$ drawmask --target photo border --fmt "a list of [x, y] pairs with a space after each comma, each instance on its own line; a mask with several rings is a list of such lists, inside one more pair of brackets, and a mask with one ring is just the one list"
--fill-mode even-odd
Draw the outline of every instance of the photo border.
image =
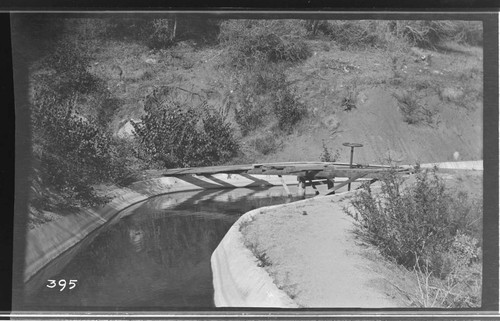
[[[266, 10], [252, 8], [228, 9], [221, 6], [208, 8], [210, 15], [228, 17], [263, 18], [282, 18], [327, 16], [331, 19], [355, 20], [362, 19], [397, 19], [418, 20], [422, 19], [483, 20], [484, 40], [483, 51], [484, 55], [483, 68], [484, 75], [483, 126], [484, 171], [492, 174], [484, 175], [484, 235], [485, 245], [483, 255], [483, 305], [482, 309], [452, 310], [417, 309], [320, 309], [283, 310], [279, 309], [223, 309], [221, 313], [217, 313], [194, 310], [180, 312], [167, 310], [160, 316], [150, 313], [136, 313], [127, 310], [109, 314], [103, 314], [103, 317], [123, 316], [155, 318], [162, 317], [188, 318], [197, 317], [209, 318], [227, 316], [244, 316], [261, 318], [290, 316], [304, 318], [333, 317], [337, 318], [356, 317], [395, 317], [464, 316], [486, 317], [490, 313], [498, 314], [498, 176], [492, 173], [498, 173], [498, 13], [489, 11], [487, 6], [479, 8], [472, 8], [465, 13], [464, 0], [452, 8], [441, 7], [439, 0], [437, 9], [447, 9], [449, 12], [436, 12], [436, 7], [423, 11], [417, 7], [368, 11], [346, 10], [335, 7], [321, 8], [322, 12], [309, 12], [318, 9], [310, 7], [301, 10], [297, 6], [293, 6], [279, 9], [260, 6]], [[26, 176], [22, 174], [29, 168], [29, 139], [25, 134], [29, 127], [23, 119], [29, 119], [21, 110], [15, 109], [15, 127], [10, 125], [14, 115], [13, 104], [7, 103], [13, 109], [5, 108], [5, 119], [9, 121], [2, 136], [5, 141], [10, 141], [15, 136], [15, 154], [6, 152], [7, 160], [15, 171], [15, 183], [9, 194], [5, 187], [9, 181], [14, 182], [14, 170], [2, 172], [2, 202], [3, 208], [8, 208], [15, 196], [15, 207], [12, 213], [24, 206], [27, 200], [22, 197], [29, 192]], [[4, 219], [2, 226], [2, 238], [3, 244], [2, 253], [14, 252], [13, 262], [3, 261], [11, 264], [24, 258], [22, 246], [14, 248], [12, 240], [13, 235], [23, 231], [22, 220]], [[19, 5], [9, 12], [62, 12], [79, 14], [86, 11], [91, 15], [101, 15], [102, 7], [94, 8], [98, 4], [92, 0], [88, 5], [77, 7], [74, 2], [60, 11], [57, 5], [40, 8], [20, 8]], [[12, 62], [6, 53], [2, 51], [2, 69], [4, 77], [12, 70]], [[170, 7], [175, 9], [170, 13], [194, 14], [208, 14], [196, 9], [177, 6]], [[134, 6], [126, 6], [131, 15], [138, 11], [154, 15], [160, 9], [150, 10]], [[0, 23], [3, 39], [11, 38], [5, 36], [5, 21], [9, 20], [8, 13], [2, 13]], [[11, 269], [13, 283], [20, 281], [20, 269]], [[60, 317], [79, 317], [88, 315], [88, 310], [83, 314], [54, 314]], [[14, 70], [16, 85], [22, 78], [23, 70]], [[28, 313], [24, 316], [47, 317], [52, 314], [44, 312], [39, 315]], [[7, 92], [17, 90], [13, 85], [9, 88], [7, 79], [7, 86], [1, 86]], [[21, 105], [28, 103], [19, 99], [16, 94], [16, 104]], [[8, 264], [2, 264], [2, 271], [8, 271]], [[10, 146], [8, 150], [14, 151], [14, 143], [4, 145]], [[10, 308], [1, 305], [0, 309], [7, 312]], [[119, 8], [113, 7], [113, 11], [122, 11], [123, 6]], [[101, 318], [98, 311], [91, 316]], [[9, 159], [7, 155], [16, 155]], [[2, 284], [7, 284], [2, 277]], [[22, 313], [15, 314], [22, 318]], [[13, 298], [17, 293], [12, 293]]]

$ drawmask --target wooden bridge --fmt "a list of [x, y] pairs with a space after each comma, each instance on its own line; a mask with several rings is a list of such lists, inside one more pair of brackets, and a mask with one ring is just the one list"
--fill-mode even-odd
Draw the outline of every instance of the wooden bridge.
[[[324, 195], [334, 194], [339, 189], [347, 185], [349, 191], [351, 183], [358, 181], [364, 181], [372, 184], [389, 171], [393, 170], [402, 175], [409, 174], [414, 170], [408, 167], [393, 167], [382, 165], [367, 165], [351, 163], [325, 162], [280, 162], [278, 163], [265, 163], [245, 165], [236, 165], [186, 168], [169, 169], [165, 171], [164, 176], [174, 176], [195, 175], [206, 176], [216, 174], [233, 174], [268, 175], [276, 175], [280, 177], [284, 175], [292, 175], [297, 176], [299, 189], [305, 190], [306, 186], [311, 186], [316, 190], [316, 194], [319, 194], [315, 186], [317, 184], [327, 184], [328, 189]], [[289, 189], [282, 178], [282, 184], [289, 195], [290, 195]], [[334, 178], [348, 178], [336, 183]]]

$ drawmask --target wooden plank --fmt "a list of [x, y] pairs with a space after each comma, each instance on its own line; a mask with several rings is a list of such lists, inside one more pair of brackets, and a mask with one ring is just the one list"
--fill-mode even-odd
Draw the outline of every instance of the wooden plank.
[[[342, 163], [338, 163], [298, 162], [286, 162], [282, 163], [268, 163], [248, 165], [238, 165], [218, 166], [202, 167], [184, 168], [168, 169], [163, 172], [163, 176], [200, 175], [206, 175], [222, 173], [231, 174], [245, 173], [248, 174], [274, 175], [293, 175], [310, 179], [327, 179], [335, 177], [351, 177], [360, 173], [365, 173], [365, 176], [372, 178], [379, 178], [389, 169], [381, 165], [367, 165], [371, 167], [360, 167], [350, 168]], [[401, 168], [397, 171], [404, 172], [410, 172], [410, 169]]]
[[182, 168], [168, 169], [163, 172], [163, 176], [168, 176], [189, 175], [202, 175], [222, 173], [245, 173], [254, 167], [251, 165], [230, 165], [228, 166], [222, 166], [204, 167]]
[[337, 190], [344, 186], [349, 184], [353, 182], [362, 177], [366, 176], [369, 173], [361, 173], [354, 176], [348, 180], [341, 183], [326, 191], [325, 195], [329, 195], [333, 193]]
[[[376, 178], [372, 179], [371, 179], [368, 181], [369, 185], [370, 185], [376, 182], [377, 181], [379, 180]], [[362, 185], [357, 188], [358, 189], [360, 189], [364, 186]], [[365, 182], [366, 184], [366, 181]]]

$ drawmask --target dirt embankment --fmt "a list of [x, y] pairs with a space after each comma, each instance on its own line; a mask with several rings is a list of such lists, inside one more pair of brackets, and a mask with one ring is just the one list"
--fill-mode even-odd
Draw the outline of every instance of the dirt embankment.
[[[415, 292], [418, 286], [412, 272], [381, 256], [377, 248], [362, 241], [355, 233], [355, 220], [345, 212], [344, 208], [349, 208], [350, 199], [355, 195], [356, 191], [329, 196], [319, 197], [268, 209], [264, 208], [241, 231], [245, 244], [259, 260], [259, 265], [269, 273], [277, 287], [285, 292], [301, 307], [352, 307], [371, 308], [408, 307], [412, 305]], [[482, 198], [482, 170], [448, 170], [440, 175], [450, 190], [463, 190], [474, 198]]]
[[[389, 53], [378, 49], [342, 51], [331, 41], [312, 40], [307, 42], [313, 51], [311, 58], [287, 68], [287, 79], [298, 100], [307, 107], [307, 115], [290, 135], [273, 134], [276, 141], [272, 150], [264, 155], [254, 150], [245, 150], [246, 158], [252, 162], [299, 161], [319, 161], [323, 141], [332, 152], [339, 150], [339, 161], [349, 161], [349, 149], [342, 147], [342, 142], [358, 142], [365, 145], [355, 151], [355, 161], [370, 163], [375, 163], [389, 159], [406, 164], [421, 162], [477, 160], [482, 158], [482, 48], [461, 46], [449, 51], [427, 51], [413, 48], [409, 53]], [[142, 100], [154, 87], [163, 84], [182, 89], [181, 93], [205, 100], [211, 105], [229, 115], [228, 121], [237, 126], [229, 109], [238, 107], [227, 103], [235, 93], [230, 75], [232, 70], [224, 63], [225, 50], [218, 48], [205, 48], [197, 51], [187, 43], [181, 43], [165, 52], [152, 52], [143, 46], [131, 43], [108, 42], [96, 54], [96, 63], [93, 72], [107, 81], [111, 91], [123, 103], [113, 118], [113, 127], [116, 132], [131, 119], [139, 119], [143, 113]], [[405, 121], [396, 95], [401, 96], [405, 92], [420, 105], [434, 113], [432, 124], [409, 124]], [[266, 134], [266, 128], [260, 128], [242, 139], [242, 144], [246, 146], [258, 137]], [[123, 68], [123, 80], [119, 80], [110, 70], [116, 64]], [[350, 110], [344, 110], [343, 99], [350, 96], [355, 107]], [[432, 63], [422, 62], [419, 56], [432, 54]], [[393, 57], [399, 62], [394, 66]]]
[[392, 283], [403, 283], [394, 272], [385, 267], [375, 249], [361, 242], [351, 232], [353, 228], [353, 220], [343, 212], [343, 206], [348, 205], [345, 193], [332, 196], [317, 198], [277, 208], [256, 216], [253, 222], [242, 230], [246, 243], [262, 260], [263, 265], [278, 287], [283, 290], [301, 307], [359, 307], [364, 308], [403, 307], [407, 304], [401, 299]]

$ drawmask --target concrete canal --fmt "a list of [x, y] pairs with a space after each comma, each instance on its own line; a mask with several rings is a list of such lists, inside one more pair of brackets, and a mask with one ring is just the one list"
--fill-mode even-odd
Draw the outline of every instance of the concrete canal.
[[[213, 290], [210, 258], [212, 253], [232, 225], [242, 214], [256, 208], [298, 200], [298, 197], [288, 198], [282, 186], [231, 189], [182, 192], [158, 196], [124, 210], [117, 218], [53, 261], [36, 274], [27, 284], [25, 290], [25, 307], [38, 310], [70, 310], [86, 308], [135, 309], [189, 308], [213, 308]], [[49, 288], [48, 279], [55, 280], [78, 280], [73, 289], [59, 287]], [[290, 185], [290, 191], [296, 196], [296, 187]], [[315, 195], [309, 188], [306, 197]]]

